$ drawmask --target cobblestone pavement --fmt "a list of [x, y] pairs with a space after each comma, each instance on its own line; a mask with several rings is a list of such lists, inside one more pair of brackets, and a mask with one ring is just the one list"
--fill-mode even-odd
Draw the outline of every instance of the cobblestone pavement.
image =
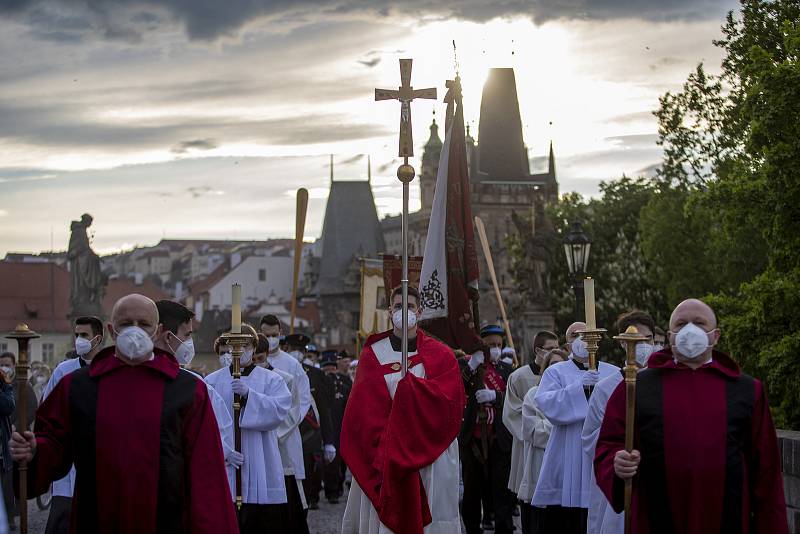
[[[309, 532], [312, 534], [339, 534], [341, 530], [341, 521], [345, 508], [345, 501], [343, 498], [339, 504], [330, 504], [322, 498], [319, 504], [319, 510], [310, 510], [308, 516]], [[29, 534], [43, 534], [45, 529], [48, 512], [39, 510], [34, 500], [29, 503]], [[515, 518], [515, 523], [519, 533], [519, 518]], [[11, 532], [18, 532], [17, 530]]]

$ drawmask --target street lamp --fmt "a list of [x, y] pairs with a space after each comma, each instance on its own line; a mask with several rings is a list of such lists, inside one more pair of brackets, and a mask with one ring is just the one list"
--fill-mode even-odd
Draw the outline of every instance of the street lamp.
[[574, 221], [570, 231], [562, 241], [564, 248], [568, 266], [569, 272], [573, 279], [573, 285], [575, 296], [575, 321], [581, 320], [581, 313], [583, 294], [583, 280], [585, 276], [587, 268], [591, 242], [589, 238], [584, 232], [579, 221]]

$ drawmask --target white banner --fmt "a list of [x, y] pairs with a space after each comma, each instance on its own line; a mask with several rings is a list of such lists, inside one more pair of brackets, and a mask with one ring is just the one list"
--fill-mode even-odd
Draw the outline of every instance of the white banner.
[[446, 238], [448, 169], [451, 136], [448, 130], [441, 152], [433, 201], [422, 265], [419, 288], [421, 295], [421, 303], [423, 307], [422, 320], [439, 318], [448, 316], [448, 298]]

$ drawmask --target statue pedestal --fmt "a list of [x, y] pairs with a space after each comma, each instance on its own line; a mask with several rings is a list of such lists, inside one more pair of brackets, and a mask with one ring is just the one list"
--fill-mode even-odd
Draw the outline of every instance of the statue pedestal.
[[532, 354], [535, 336], [542, 330], [546, 330], [551, 332], [555, 332], [555, 318], [552, 309], [548, 306], [534, 303], [528, 306], [522, 316], [522, 322], [524, 331], [523, 344], [525, 356]]

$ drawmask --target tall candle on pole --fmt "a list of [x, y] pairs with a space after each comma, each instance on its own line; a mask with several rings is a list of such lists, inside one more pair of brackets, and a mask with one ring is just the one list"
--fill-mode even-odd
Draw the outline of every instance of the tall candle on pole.
[[585, 320], [588, 330], [596, 329], [595, 302], [595, 288], [594, 281], [591, 277], [584, 280], [585, 316]]
[[241, 284], [236, 283], [232, 285], [232, 300], [231, 323], [231, 333], [241, 333]]
[[586, 329], [582, 331], [578, 332], [587, 344], [587, 349], [589, 356], [589, 370], [597, 370], [597, 362], [596, 357], [600, 341], [607, 330], [598, 328], [596, 322], [595, 293], [595, 286], [593, 278], [586, 278], [583, 282], [583, 286], [585, 298], [585, 317]]
[[[241, 370], [240, 359], [246, 344], [250, 343], [251, 335], [241, 333], [241, 284], [236, 283], [232, 285], [231, 328], [230, 332], [222, 336], [222, 340], [231, 347], [232, 365], [231, 377], [238, 380], [241, 376]], [[233, 398], [235, 451], [242, 452], [240, 421], [239, 423], [242, 402], [241, 395], [235, 394]], [[235, 499], [237, 510], [241, 508], [243, 502], [242, 495], [242, 486], [241, 469], [235, 469]]]
[[415, 98], [436, 99], [437, 93], [436, 88], [420, 89], [415, 89], [410, 85], [413, 59], [400, 59], [401, 86], [397, 90], [375, 89], [375, 101], [399, 100], [401, 104], [399, 147], [399, 156], [403, 158], [404, 162], [397, 170], [397, 175], [402, 184], [403, 190], [403, 200], [401, 225], [402, 241], [402, 331], [401, 350], [402, 354], [401, 367], [401, 375], [405, 377], [408, 367], [408, 237], [409, 185], [414, 178], [415, 171], [408, 161], [413, 155], [413, 146], [411, 112], [411, 103]]

